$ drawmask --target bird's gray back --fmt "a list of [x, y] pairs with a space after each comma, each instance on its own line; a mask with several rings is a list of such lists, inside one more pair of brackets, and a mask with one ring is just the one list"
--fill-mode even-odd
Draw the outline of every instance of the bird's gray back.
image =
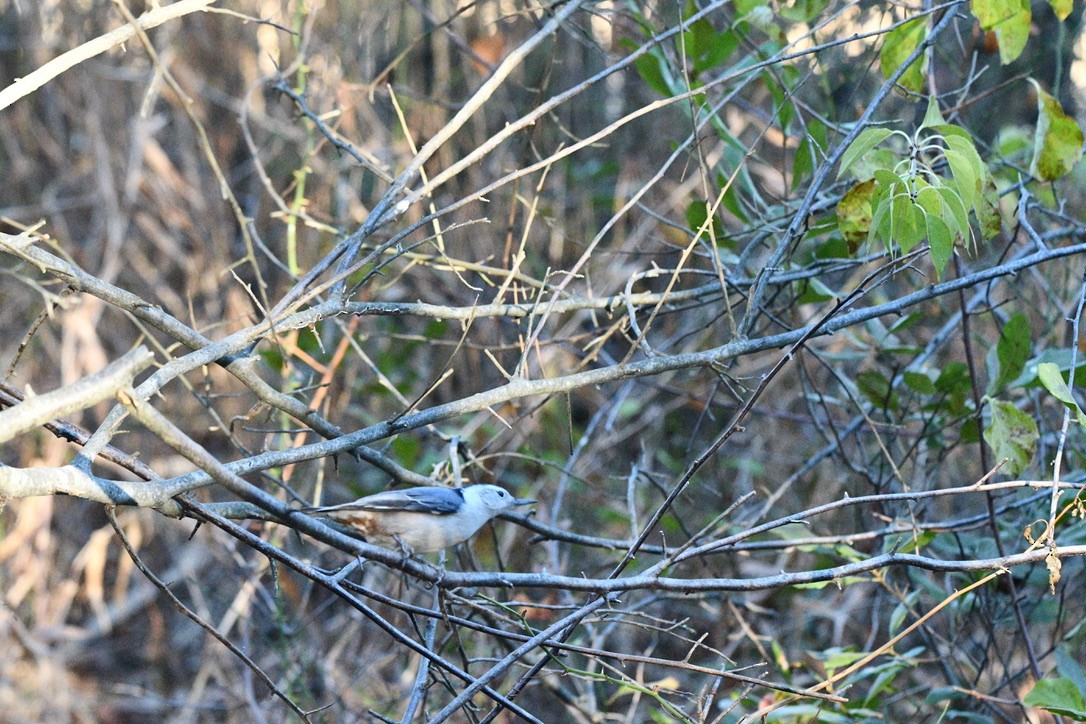
[[359, 510], [416, 512], [437, 515], [447, 515], [455, 513], [464, 506], [464, 493], [459, 489], [447, 488], [434, 486], [384, 492], [368, 496], [358, 501], [352, 506]]

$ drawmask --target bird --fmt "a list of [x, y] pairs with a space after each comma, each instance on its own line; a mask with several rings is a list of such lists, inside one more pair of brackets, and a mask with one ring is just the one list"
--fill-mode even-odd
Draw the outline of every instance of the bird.
[[533, 504], [536, 500], [518, 499], [497, 485], [479, 484], [460, 488], [422, 486], [409, 489], [383, 492], [338, 505], [302, 509], [304, 513], [323, 516], [357, 531], [369, 542], [393, 550], [398, 549], [407, 554], [436, 552], [464, 541], [472, 536], [487, 522], [500, 513], [518, 506]]

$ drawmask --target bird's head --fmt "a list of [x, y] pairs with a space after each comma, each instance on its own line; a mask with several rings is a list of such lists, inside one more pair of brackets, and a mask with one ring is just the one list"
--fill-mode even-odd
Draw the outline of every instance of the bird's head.
[[492, 516], [518, 506], [531, 504], [537, 501], [526, 499], [517, 499], [506, 490], [496, 485], [483, 484], [470, 486], [463, 489], [465, 501], [468, 505], [477, 506], [486, 510]]

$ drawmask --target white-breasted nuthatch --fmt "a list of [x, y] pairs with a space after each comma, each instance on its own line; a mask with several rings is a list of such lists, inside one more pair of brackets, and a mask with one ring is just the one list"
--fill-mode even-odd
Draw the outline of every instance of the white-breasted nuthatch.
[[517, 499], [500, 486], [481, 484], [460, 488], [452, 488], [428, 486], [379, 493], [340, 505], [305, 509], [301, 512], [323, 516], [358, 531], [368, 542], [387, 548], [405, 550], [416, 553], [434, 552], [467, 540], [493, 517], [516, 506], [530, 504], [537, 501]]

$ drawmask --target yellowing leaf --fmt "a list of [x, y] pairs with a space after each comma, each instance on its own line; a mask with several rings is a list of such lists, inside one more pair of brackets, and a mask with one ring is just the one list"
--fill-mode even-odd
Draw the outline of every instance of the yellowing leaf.
[[982, 29], [995, 31], [999, 46], [1001, 62], [1005, 65], [1018, 58], [1028, 41], [1032, 17], [1029, 0], [972, 0], [970, 9], [981, 25]]
[[[880, 54], [880, 67], [885, 78], [889, 78], [905, 61], [927, 36], [929, 28], [928, 18], [924, 17], [905, 23], [886, 34]], [[906, 89], [916, 92], [922, 91], [924, 83], [924, 76], [927, 70], [927, 54], [922, 54], [920, 58], [912, 63], [898, 81]]]
[[1056, 552], [1055, 548], [1050, 548], [1049, 552], [1045, 559], [1046, 563], [1046, 567], [1049, 573], [1050, 594], [1055, 595], [1055, 584], [1059, 581], [1062, 567], [1062, 563]]
[[657, 681], [648, 684], [649, 688], [655, 691], [661, 689], [671, 691], [675, 691], [679, 689], [681, 684], [678, 679], [673, 676], [669, 676]]
[[1034, 155], [1030, 170], [1031, 174], [1043, 180], [1053, 180], [1066, 175], [1083, 155], [1083, 133], [1077, 122], [1065, 114], [1059, 102], [1043, 90], [1037, 82], [1030, 79], [1037, 91], [1039, 116], [1034, 141]]
[[989, 239], [1000, 233], [1002, 223], [1000, 212], [1000, 196], [993, 180], [989, 177], [985, 181], [982, 193], [976, 200], [975, 212], [979, 223], [982, 235], [985, 239]]
[[1008, 458], [1005, 471], [1008, 475], [1015, 476], [1025, 470], [1033, 456], [1039, 436], [1037, 425], [1031, 417], [1017, 408], [1011, 403], [998, 400], [991, 400], [991, 422], [984, 432], [984, 439], [992, 449], [998, 459]]
[[868, 237], [872, 219], [872, 197], [877, 183], [872, 179], [858, 184], [848, 191], [837, 206], [838, 225], [842, 235], [848, 245], [850, 252], [855, 252]]
[[1049, 3], [1053, 10], [1057, 18], [1061, 21], [1065, 20], [1070, 14], [1072, 10], [1073, 0], [1049, 0]]

